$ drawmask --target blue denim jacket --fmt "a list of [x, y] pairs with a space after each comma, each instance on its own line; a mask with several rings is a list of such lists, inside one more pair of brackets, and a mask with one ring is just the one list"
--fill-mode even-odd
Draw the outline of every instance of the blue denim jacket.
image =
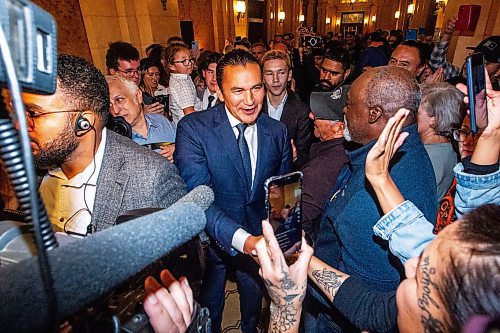
[[[433, 232], [433, 224], [428, 221], [420, 210], [411, 201], [406, 201], [393, 209], [379, 220], [373, 228], [374, 234], [389, 242], [389, 247], [392, 253], [398, 257], [403, 263], [410, 258], [419, 256], [430, 241], [437, 237]], [[482, 175], [476, 175], [468, 174], [463, 172], [463, 165], [460, 163], [455, 166], [454, 171], [457, 181], [455, 201], [455, 209], [458, 218], [469, 211], [479, 206], [486, 204], [500, 204], [500, 169], [492, 174]]]

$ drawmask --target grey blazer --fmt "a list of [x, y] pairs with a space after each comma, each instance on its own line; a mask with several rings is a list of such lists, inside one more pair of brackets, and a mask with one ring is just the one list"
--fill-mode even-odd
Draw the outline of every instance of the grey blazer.
[[97, 182], [97, 187], [91, 222], [97, 231], [113, 226], [118, 216], [129, 210], [143, 208], [167, 208], [186, 193], [186, 185], [180, 176], [176, 167], [160, 155], [146, 148], [140, 146], [131, 140], [108, 130], [103, 160]]

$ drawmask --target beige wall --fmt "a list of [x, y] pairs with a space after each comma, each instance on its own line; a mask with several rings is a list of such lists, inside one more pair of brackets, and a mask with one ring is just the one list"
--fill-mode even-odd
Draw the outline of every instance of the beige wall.
[[179, 19], [182, 21], [193, 21], [194, 38], [199, 41], [199, 47], [205, 49], [214, 50], [215, 45], [214, 42], [214, 28], [212, 12], [212, 5], [211, 1], [203, 0], [178, 0], [179, 14]]
[[109, 42], [122, 40], [130, 43], [140, 50], [141, 57], [145, 55], [145, 48], [152, 43], [159, 43], [164, 45], [169, 37], [180, 34], [179, 19], [177, 0], [168, 0], [167, 9], [163, 9], [160, 0], [104, 0], [100, 1], [86, 0], [80, 0], [80, 6], [94, 64], [104, 73], [106, 72], [105, 57]]
[[92, 57], [82, 16], [78, 0], [33, 0], [33, 2], [51, 14], [55, 19], [57, 24], [58, 42], [58, 51], [61, 53], [65, 53], [80, 56], [91, 62], [92, 62]]
[[[464, 64], [465, 57], [472, 51], [467, 49], [467, 47], [474, 47], [483, 39], [491, 35], [499, 35], [499, 30], [500, 21], [498, 13], [498, 0], [475, 0], [474, 4], [481, 5], [481, 11], [478, 24], [474, 33], [465, 33], [455, 32], [451, 42], [448, 54], [448, 59], [456, 66], [460, 67]], [[445, 12], [444, 19], [445, 21], [451, 16], [457, 13], [461, 4], [470, 4], [470, 1], [460, 0], [449, 0]]]
[[[302, 9], [302, 1], [298, 0], [267, 0], [267, 32], [267, 39], [270, 40], [277, 34], [290, 33], [295, 33], [299, 23], [298, 19]], [[312, 11], [308, 11], [307, 13], [302, 13], [306, 16], [307, 24], [312, 27], [313, 18]], [[285, 12], [285, 19], [281, 24], [278, 19], [278, 14], [281, 10]], [[272, 10], [274, 17], [273, 21], [270, 18], [270, 14]], [[328, 0], [319, 0], [323, 2]]]

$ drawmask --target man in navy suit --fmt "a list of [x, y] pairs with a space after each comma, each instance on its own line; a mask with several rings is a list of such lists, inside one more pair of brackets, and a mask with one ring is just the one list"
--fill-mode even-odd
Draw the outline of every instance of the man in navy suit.
[[258, 60], [247, 51], [235, 50], [222, 57], [217, 67], [218, 96], [224, 103], [205, 111], [193, 113], [185, 117], [178, 123], [176, 145], [175, 160], [181, 175], [190, 190], [201, 184], [210, 186], [215, 194], [215, 202], [207, 211], [207, 225], [205, 230], [211, 239], [208, 258], [206, 275], [203, 286], [201, 303], [209, 309], [214, 332], [219, 332], [222, 319], [226, 273], [228, 268], [235, 269], [240, 297], [240, 307], [243, 332], [256, 332], [261, 306], [261, 280], [258, 274], [258, 267], [251, 257], [246, 255], [251, 253], [262, 233], [261, 220], [266, 218], [264, 182], [270, 177], [290, 172], [292, 164], [291, 146], [285, 125], [261, 113], [265, 92]]

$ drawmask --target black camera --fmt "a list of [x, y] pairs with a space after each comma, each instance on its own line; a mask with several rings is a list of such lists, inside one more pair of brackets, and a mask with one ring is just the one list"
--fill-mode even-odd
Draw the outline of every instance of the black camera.
[[322, 37], [318, 36], [304, 36], [303, 39], [303, 44], [304, 46], [313, 47], [321, 47], [323, 42]]
[[[54, 93], [56, 86], [57, 50], [57, 30], [55, 21], [52, 16], [29, 1], [23, 0], [0, 0], [0, 23], [8, 44], [16, 74], [22, 88], [35, 93], [50, 94]], [[4, 86], [7, 81], [6, 65], [2, 57], [0, 61], [0, 84]]]

